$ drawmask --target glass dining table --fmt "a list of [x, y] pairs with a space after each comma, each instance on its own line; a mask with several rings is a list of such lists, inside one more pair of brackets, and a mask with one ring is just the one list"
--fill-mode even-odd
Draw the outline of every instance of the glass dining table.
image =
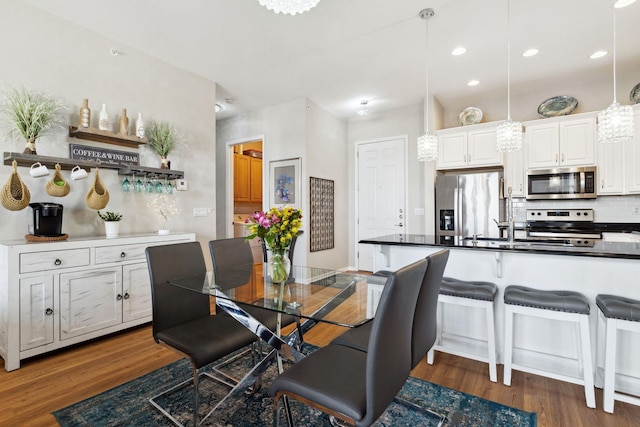
[[[358, 327], [373, 317], [387, 277], [304, 266], [292, 265], [288, 281], [275, 285], [266, 274], [263, 281], [251, 281], [241, 286], [229, 286], [230, 283], [239, 283], [238, 278], [246, 275], [246, 269], [226, 270], [224, 277], [215, 278], [213, 272], [200, 273], [168, 280], [168, 284], [215, 297], [216, 305], [250, 330], [265, 343], [269, 344], [273, 349], [263, 357], [211, 411], [207, 416], [219, 409], [230, 399], [237, 398], [249, 389], [274, 362], [278, 362], [278, 370], [282, 372], [282, 358], [287, 359], [295, 363], [303, 358], [302, 341], [304, 334], [319, 323], [325, 323], [347, 327]], [[266, 309], [273, 312], [277, 318], [277, 325], [273, 331], [245, 310], [247, 305]], [[282, 335], [281, 324], [282, 315], [291, 315], [299, 319], [296, 328], [286, 335]]]

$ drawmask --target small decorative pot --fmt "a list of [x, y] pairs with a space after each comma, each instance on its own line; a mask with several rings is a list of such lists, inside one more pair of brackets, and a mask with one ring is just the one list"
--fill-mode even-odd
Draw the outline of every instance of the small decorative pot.
[[105, 228], [106, 238], [114, 238], [118, 237], [119, 231], [119, 226], [120, 222], [118, 221], [105, 221], [104, 224], [105, 224]]
[[161, 169], [170, 169], [170, 162], [167, 158], [166, 156], [161, 156]]

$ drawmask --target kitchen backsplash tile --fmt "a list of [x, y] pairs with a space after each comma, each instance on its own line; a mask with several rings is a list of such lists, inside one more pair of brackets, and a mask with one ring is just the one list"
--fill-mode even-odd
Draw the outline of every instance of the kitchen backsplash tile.
[[526, 221], [526, 209], [570, 209], [589, 208], [594, 210], [595, 222], [613, 222], [640, 223], [640, 195], [628, 195], [626, 196], [601, 196], [594, 200], [566, 200], [556, 201], [550, 200], [538, 201], [527, 201], [521, 198], [514, 198], [513, 202], [514, 210], [514, 220], [519, 221]]

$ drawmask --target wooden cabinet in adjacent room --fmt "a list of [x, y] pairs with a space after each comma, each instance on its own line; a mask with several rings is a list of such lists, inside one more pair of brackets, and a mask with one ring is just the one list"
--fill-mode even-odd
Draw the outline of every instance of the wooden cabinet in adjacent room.
[[234, 154], [234, 202], [262, 203], [262, 159], [240, 154]]

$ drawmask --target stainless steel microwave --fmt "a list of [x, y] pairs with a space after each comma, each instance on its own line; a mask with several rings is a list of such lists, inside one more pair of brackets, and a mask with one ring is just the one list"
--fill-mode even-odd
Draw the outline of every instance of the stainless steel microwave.
[[528, 170], [526, 175], [527, 187], [527, 192], [526, 199], [530, 200], [551, 199], [592, 199], [597, 197], [597, 173], [595, 165], [590, 167], [559, 168], [542, 170]]

